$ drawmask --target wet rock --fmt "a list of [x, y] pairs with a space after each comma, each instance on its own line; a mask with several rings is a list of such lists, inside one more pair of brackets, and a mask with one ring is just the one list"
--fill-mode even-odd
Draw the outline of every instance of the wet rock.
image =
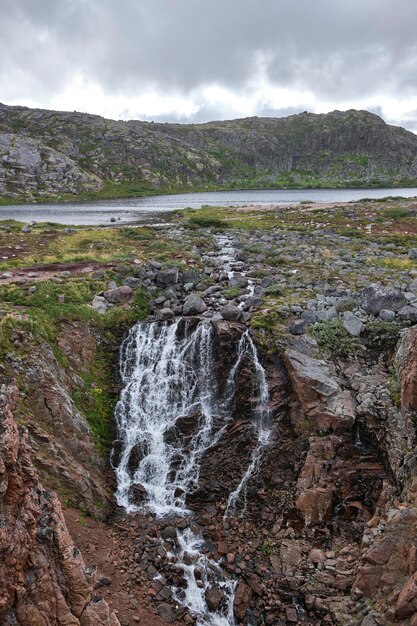
[[212, 611], [216, 611], [221, 605], [225, 598], [224, 592], [219, 588], [213, 587], [206, 590], [205, 594], [205, 598], [208, 608]]
[[198, 315], [206, 311], [207, 310], [207, 306], [203, 300], [199, 296], [191, 295], [185, 300], [183, 308], [183, 315], [187, 316]]
[[237, 586], [234, 599], [233, 606], [234, 614], [239, 620], [243, 620], [252, 599], [253, 593], [251, 589], [246, 583], [240, 582]]
[[167, 526], [161, 530], [161, 537], [164, 539], [176, 539], [177, 535], [176, 527], [172, 526]]
[[229, 287], [236, 288], [234, 287], [243, 288], [247, 287], [248, 283], [248, 279], [246, 277], [239, 273], [235, 273], [230, 277], [229, 282]]
[[407, 304], [407, 300], [402, 292], [391, 285], [385, 286], [378, 283], [374, 283], [364, 288], [360, 295], [359, 301], [361, 306], [367, 313], [378, 314], [381, 309], [388, 309], [394, 311], [398, 311]]
[[158, 614], [165, 622], [170, 623], [174, 623], [176, 620], [175, 614], [173, 609], [169, 604], [165, 603], [161, 603], [157, 608], [157, 612]]
[[117, 287], [113, 289], [110, 289], [104, 292], [103, 295], [106, 300], [111, 303], [124, 303], [130, 301], [133, 292], [131, 288], [127, 286], [120, 286], [122, 287]]

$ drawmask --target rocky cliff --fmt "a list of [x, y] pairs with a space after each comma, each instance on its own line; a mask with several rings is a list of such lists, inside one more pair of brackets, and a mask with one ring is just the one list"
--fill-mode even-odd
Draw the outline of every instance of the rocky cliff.
[[2, 387], [0, 401], [0, 510], [1, 522], [0, 545], [0, 623], [5, 626], [42, 626], [65, 625], [78, 626], [119, 626], [119, 621], [99, 594], [93, 592], [92, 572], [87, 570], [80, 552], [74, 544], [67, 529], [58, 497], [55, 493], [44, 489], [32, 464], [27, 431], [17, 425], [13, 418], [17, 389], [12, 387]]
[[93, 115], [32, 109], [0, 105], [0, 195], [11, 198], [33, 199], [44, 198], [96, 197], [136, 195], [158, 191], [228, 188], [291, 187], [397, 186], [415, 184], [417, 177], [417, 138], [413, 133], [387, 124], [379, 117], [365, 111], [334, 112], [323, 115], [303, 113], [285, 118], [252, 118], [230, 121], [188, 125], [149, 123], [137, 121], [112, 121]]

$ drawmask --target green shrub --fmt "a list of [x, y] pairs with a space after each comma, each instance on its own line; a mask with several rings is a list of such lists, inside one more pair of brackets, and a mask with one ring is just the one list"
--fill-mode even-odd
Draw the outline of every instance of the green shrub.
[[399, 328], [396, 323], [382, 320], [373, 320], [366, 325], [364, 336], [369, 348], [378, 352], [392, 352], [395, 348], [398, 342], [399, 336]]
[[409, 216], [409, 209], [400, 207], [391, 207], [393, 208], [388, 208], [383, 210], [383, 213], [384, 217], [389, 218], [396, 219], [405, 218]]
[[358, 339], [349, 335], [338, 318], [335, 318], [331, 320], [317, 323], [314, 327], [313, 331], [317, 341], [321, 348], [329, 351], [334, 358], [346, 358], [353, 355], [357, 350], [359, 343]]
[[265, 289], [265, 295], [274, 296], [280, 296], [284, 295], [284, 290], [280, 285], [276, 284], [272, 284]]
[[211, 217], [201, 216], [196, 215], [189, 218], [188, 223], [193, 226], [205, 228], [211, 228], [222, 229], [226, 228], [230, 225], [225, 221], [215, 217]]

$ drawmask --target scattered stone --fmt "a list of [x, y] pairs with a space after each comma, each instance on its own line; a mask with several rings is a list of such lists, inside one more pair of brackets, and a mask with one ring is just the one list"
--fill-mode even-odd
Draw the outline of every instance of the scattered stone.
[[359, 337], [362, 331], [363, 331], [364, 325], [360, 319], [353, 313], [349, 311], [345, 311], [343, 318], [343, 326], [348, 333], [350, 335], [354, 337]]
[[360, 305], [367, 313], [378, 314], [381, 309], [388, 309], [397, 312], [408, 303], [402, 292], [391, 285], [385, 286], [378, 283], [374, 283], [364, 288], [360, 295]]
[[294, 320], [290, 321], [287, 328], [288, 328], [288, 332], [293, 335], [301, 335], [305, 333], [306, 327], [306, 323], [304, 319], [297, 319], [299, 320]]
[[228, 321], [238, 321], [241, 319], [242, 315], [242, 310], [237, 306], [233, 304], [227, 304], [227, 305], [221, 308], [220, 311], [222, 318]]
[[166, 622], [169, 623], [174, 623], [176, 620], [175, 614], [173, 609], [170, 605], [166, 603], [161, 603], [163, 604], [158, 605], [157, 610], [158, 615]]
[[207, 310], [207, 306], [203, 300], [199, 296], [191, 295], [185, 301], [183, 308], [183, 315], [186, 316], [198, 315], [205, 312]]
[[111, 306], [111, 305], [104, 297], [96, 295], [93, 300], [92, 303], [93, 308], [99, 313], [102, 314], [106, 313], [107, 311]]
[[396, 316], [395, 312], [389, 309], [381, 309], [379, 312], [379, 316], [381, 320], [388, 321], [394, 321]]
[[106, 300], [111, 303], [121, 303], [128, 302], [131, 298], [133, 292], [131, 288], [127, 286], [115, 287], [117, 288], [110, 289], [104, 292], [103, 295]]

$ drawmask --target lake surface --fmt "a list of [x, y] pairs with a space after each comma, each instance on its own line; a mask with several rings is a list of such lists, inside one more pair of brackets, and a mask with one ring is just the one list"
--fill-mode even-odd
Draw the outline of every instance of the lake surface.
[[170, 211], [187, 207], [199, 208], [203, 205], [226, 206], [289, 204], [310, 200], [317, 202], [347, 202], [364, 198], [382, 198], [388, 196], [400, 196], [408, 198], [417, 196], [417, 188], [403, 188], [385, 189], [333, 189], [297, 190], [255, 190], [207, 192], [156, 196], [141, 198], [72, 203], [17, 205], [0, 206], [0, 220], [13, 219], [24, 222], [34, 221], [43, 222], [52, 222], [71, 225], [102, 225], [109, 224], [112, 217], [119, 223], [143, 223], [162, 222], [168, 219]]

